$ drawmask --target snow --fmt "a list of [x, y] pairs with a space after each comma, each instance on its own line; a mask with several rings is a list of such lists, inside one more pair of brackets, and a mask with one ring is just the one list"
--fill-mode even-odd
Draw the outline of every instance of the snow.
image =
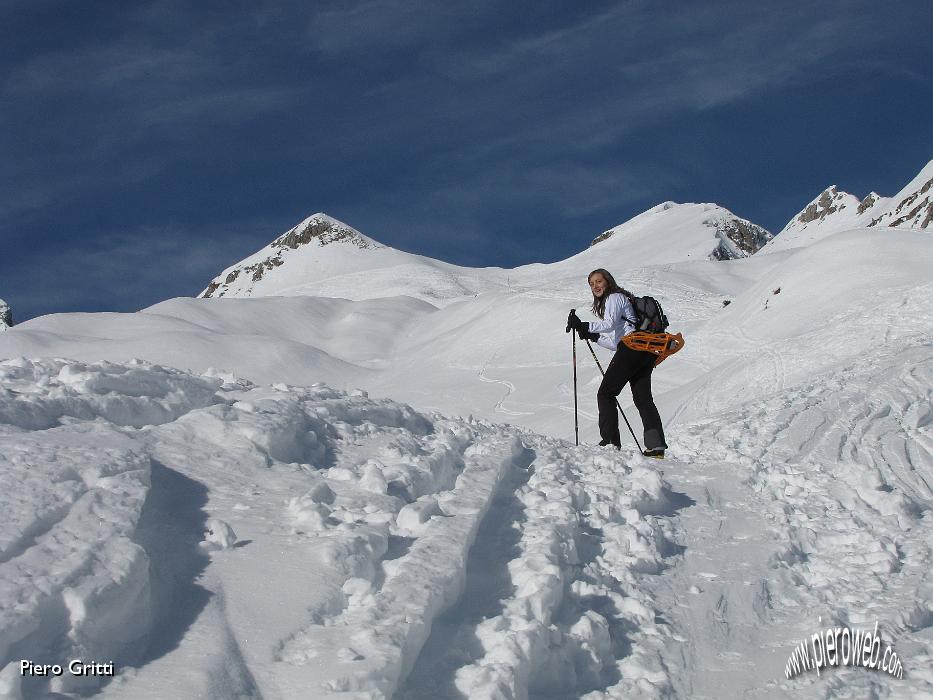
[[[388, 289], [360, 284], [351, 264], [386, 248], [327, 243], [346, 271], [291, 294], [169, 300], [134, 314], [59, 314], [26, 321], [0, 336], [0, 697], [206, 698], [445, 698], [836, 696], [902, 698], [933, 695], [933, 530], [929, 519], [933, 501], [933, 242], [926, 231], [875, 226], [839, 231], [735, 261], [708, 260], [717, 240], [707, 205], [661, 205], [569, 260], [508, 270], [463, 268], [416, 260]], [[688, 344], [654, 374], [654, 389], [671, 447], [664, 462], [644, 458], [627, 442], [621, 451], [594, 447], [598, 371], [586, 348], [577, 342], [581, 446], [573, 445], [573, 392], [566, 313], [571, 306], [587, 318], [586, 273], [604, 265], [630, 290], [658, 297]], [[875, 621], [907, 669], [903, 680], [858, 668], [829, 669], [787, 680], [783, 668], [794, 646], [827, 626], [872, 627]], [[74, 659], [114, 663], [115, 676], [20, 675], [20, 660], [63, 665]], [[388, 257], [366, 271], [388, 281], [399, 271]], [[292, 286], [287, 262], [262, 279]], [[637, 433], [640, 427], [627, 391], [619, 398]]]
[[[506, 564], [518, 584], [506, 623], [517, 629], [535, 621], [544, 635], [577, 563], [574, 542], [591, 499], [575, 481], [582, 475], [606, 489], [606, 504], [592, 522], [617, 526], [620, 550], [609, 580], [627, 569], [658, 566], [657, 536], [638, 530], [642, 515], [664, 503], [664, 485], [657, 472], [591, 448], [590, 464], [577, 464], [575, 452], [562, 441], [526, 435], [508, 426], [422, 414], [390, 400], [340, 393], [326, 387], [262, 387], [195, 375], [138, 361], [126, 364], [20, 359], [0, 362], [5, 389], [2, 404], [2, 509], [7, 514], [0, 553], [2, 657], [11, 666], [28, 657], [63, 664], [70, 658], [111, 660], [126, 671], [98, 691], [102, 697], [150, 697], [168, 677], [179, 696], [229, 697], [230, 692], [300, 697], [311, 687], [318, 698], [351, 691], [391, 695], [414, 666], [438, 616], [457, 602], [465, 588], [466, 561], [483, 522], [517, 475], [526, 482], [509, 518], [523, 516], [536, 525], [522, 534], [522, 556]], [[63, 675], [47, 686], [59, 694], [92, 690], [100, 680]], [[566, 655], [580, 655], [579, 645], [597, 633], [577, 620]], [[580, 603], [582, 620], [598, 619], [604, 645], [612, 623]], [[503, 639], [487, 634], [490, 651], [476, 663], [487, 666]], [[42, 691], [43, 682], [26, 677], [18, 691], [26, 695]], [[625, 496], [606, 486], [624, 474]], [[604, 648], [592, 673], [614, 661]], [[470, 687], [491, 685], [462, 671]]]

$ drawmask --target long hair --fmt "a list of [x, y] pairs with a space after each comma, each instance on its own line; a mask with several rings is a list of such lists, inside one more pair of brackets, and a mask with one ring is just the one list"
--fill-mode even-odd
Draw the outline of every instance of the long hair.
[[601, 319], [604, 317], [606, 299], [610, 293], [622, 293], [628, 295], [630, 294], [618, 285], [612, 275], [606, 269], [600, 268], [590, 272], [587, 278], [588, 282], [596, 274], [601, 274], [606, 282], [607, 286], [602, 297], [593, 296], [592, 312]]

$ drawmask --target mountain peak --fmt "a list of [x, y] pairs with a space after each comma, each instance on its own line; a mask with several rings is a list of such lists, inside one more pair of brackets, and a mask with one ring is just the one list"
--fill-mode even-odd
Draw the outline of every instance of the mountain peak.
[[270, 245], [274, 247], [295, 249], [315, 241], [321, 246], [342, 242], [353, 244], [360, 248], [371, 248], [378, 247], [377, 243], [350, 226], [322, 212], [318, 212], [307, 218], [278, 238]]
[[827, 188], [816, 198], [809, 203], [807, 207], [799, 213], [795, 220], [801, 224], [806, 224], [816, 221], [822, 221], [828, 216], [840, 211], [853, 204], [853, 200], [857, 202], [857, 197], [841, 190], [834, 184]]
[[857, 209], [857, 214], [862, 215], [866, 210], [870, 209], [882, 199], [881, 195], [873, 191], [872, 191], [861, 201]]
[[[222, 273], [212, 281], [199, 296], [206, 298], [231, 294], [235, 296], [252, 294], [254, 287], [262, 281], [267, 272], [282, 266], [288, 258], [315, 258], [315, 252], [324, 247], [331, 251], [348, 246], [363, 250], [376, 250], [384, 247], [379, 243], [346, 224], [322, 212], [318, 212], [308, 217], [278, 237], [273, 242]], [[346, 257], [338, 252], [337, 257]]]
[[861, 199], [841, 190], [835, 185], [828, 187], [785, 226], [768, 247], [769, 251], [809, 245], [827, 236], [843, 231], [867, 227], [884, 227], [922, 229], [933, 228], [933, 161], [930, 161], [895, 197], [884, 197], [873, 191]]
[[891, 199], [892, 205], [885, 211], [871, 221], [867, 226], [880, 226], [903, 228], [925, 229], [933, 227], [933, 159], [898, 193]]
[[671, 223], [667, 228], [677, 229], [688, 223], [695, 229], [702, 231], [712, 229], [713, 237], [707, 257], [716, 260], [725, 260], [746, 257], [755, 253], [772, 238], [772, 234], [764, 228], [738, 216], [718, 205], [711, 203], [680, 203], [666, 201], [645, 211], [626, 222], [609, 230], [594, 238], [590, 245], [591, 248], [617, 235], [628, 236], [646, 226], [655, 227], [661, 216]]

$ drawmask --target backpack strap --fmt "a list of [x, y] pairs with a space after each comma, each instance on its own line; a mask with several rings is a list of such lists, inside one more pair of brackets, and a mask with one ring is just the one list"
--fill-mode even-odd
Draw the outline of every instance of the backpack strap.
[[[620, 293], [628, 300], [635, 317], [634, 319], [623, 316], [626, 321], [632, 324], [635, 329], [639, 330], [638, 312], [635, 306], [635, 301], [636, 297], [630, 292], [624, 288], [620, 288]], [[624, 304], [623, 306], [623, 315], [624, 313]]]

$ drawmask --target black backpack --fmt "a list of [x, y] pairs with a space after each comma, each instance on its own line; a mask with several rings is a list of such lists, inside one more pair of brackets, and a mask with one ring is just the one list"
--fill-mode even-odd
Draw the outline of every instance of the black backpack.
[[651, 296], [638, 297], [623, 289], [622, 293], [628, 297], [637, 316], [634, 323], [636, 331], [643, 331], [651, 333], [663, 333], [669, 325], [668, 321], [659, 302]]

